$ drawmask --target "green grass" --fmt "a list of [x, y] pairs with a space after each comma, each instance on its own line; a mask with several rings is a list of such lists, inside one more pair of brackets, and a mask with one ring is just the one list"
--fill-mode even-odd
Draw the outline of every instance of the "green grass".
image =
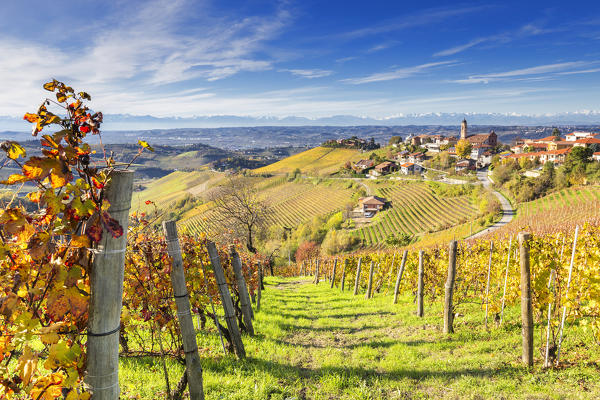
[[[441, 333], [441, 304], [425, 302], [425, 318], [419, 318], [414, 315], [415, 306], [411, 294], [401, 297], [399, 305], [391, 305], [391, 296], [378, 293], [370, 300], [334, 289], [324, 282], [317, 286], [301, 278], [268, 278], [261, 311], [256, 313], [255, 325], [256, 337], [243, 337], [248, 356], [244, 361], [222, 355], [215, 332], [199, 332], [198, 339], [204, 370], [204, 385], [207, 399], [421, 399], [429, 398], [470, 399], [505, 398], [527, 399], [600, 398], [599, 366], [600, 350], [577, 328], [569, 327], [563, 349], [565, 364], [573, 366], [545, 371], [540, 368], [539, 327], [535, 331], [535, 367], [528, 371], [520, 363], [521, 345], [518, 307], [508, 309], [503, 327], [483, 328], [483, 312], [477, 307], [461, 307], [455, 323], [456, 334], [448, 336]], [[155, 358], [121, 359], [121, 378], [122, 398], [164, 398], [164, 383], [162, 371]], [[184, 367], [169, 361], [168, 366], [172, 382], [177, 382]]]

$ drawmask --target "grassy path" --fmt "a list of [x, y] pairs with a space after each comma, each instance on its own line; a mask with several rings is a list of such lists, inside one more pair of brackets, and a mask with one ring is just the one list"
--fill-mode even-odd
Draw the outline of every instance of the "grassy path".
[[[256, 314], [255, 329], [259, 334], [254, 338], [244, 337], [248, 358], [242, 361], [220, 355], [217, 336], [204, 333], [198, 333], [199, 347], [206, 350], [203, 359], [206, 399], [413, 399], [436, 398], [459, 399], [515, 398], [520, 399], [573, 398], [600, 398], [599, 366], [592, 363], [560, 370], [544, 371], [540, 369], [541, 355], [536, 351], [536, 366], [531, 373], [520, 365], [520, 342], [519, 309], [508, 309], [506, 325], [486, 332], [482, 326], [482, 313], [479, 308], [463, 309], [465, 316], [456, 319], [456, 334], [449, 338], [441, 333], [440, 305], [426, 302], [425, 319], [415, 317], [411, 295], [401, 297], [399, 305], [391, 305], [391, 296], [376, 292], [374, 299], [364, 300], [364, 294], [353, 297], [351, 292], [340, 293], [339, 289], [329, 289], [329, 284], [322, 282], [317, 286], [302, 278], [270, 278], [263, 299], [264, 308]], [[161, 371], [155, 360], [122, 360], [122, 387], [126, 398], [153, 398], [164, 387]], [[169, 369], [175, 382], [182, 371], [182, 366], [170, 364]], [[591, 358], [599, 359], [597, 345]], [[536, 349], [539, 347], [539, 330], [536, 330]], [[578, 339], [571, 337], [570, 343]]]

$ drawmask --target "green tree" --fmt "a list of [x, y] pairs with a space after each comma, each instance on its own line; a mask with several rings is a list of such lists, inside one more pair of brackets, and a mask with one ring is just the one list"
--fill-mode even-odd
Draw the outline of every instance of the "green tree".
[[580, 166], [584, 166], [590, 162], [591, 157], [593, 153], [592, 149], [584, 147], [574, 147], [569, 153], [566, 160], [565, 165], [571, 167]]
[[400, 232], [397, 236], [393, 234], [388, 235], [385, 240], [385, 243], [389, 246], [405, 246], [411, 243], [413, 239], [409, 234], [402, 232]]
[[472, 144], [468, 141], [466, 139], [462, 139], [460, 140], [459, 140], [456, 146], [456, 154], [457, 154], [459, 158], [463, 159], [467, 158], [470, 154], [472, 150]]
[[342, 212], [338, 212], [338, 213], [333, 214], [328, 220], [325, 226], [327, 230], [332, 230], [332, 229], [336, 230], [340, 229], [341, 226], [343, 222], [343, 217]]
[[552, 134], [555, 138], [557, 140], [561, 140], [561, 133], [559, 129], [558, 128], [554, 128], [552, 132]]
[[389, 145], [397, 144], [402, 142], [403, 141], [401, 136], [392, 136], [389, 141]]

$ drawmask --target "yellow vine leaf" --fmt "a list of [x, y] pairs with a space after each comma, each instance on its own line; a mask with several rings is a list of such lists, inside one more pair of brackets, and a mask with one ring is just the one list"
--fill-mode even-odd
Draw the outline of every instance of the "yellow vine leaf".
[[85, 235], [76, 235], [72, 237], [71, 244], [72, 247], [80, 248], [85, 247], [90, 247], [90, 242], [89, 238]]
[[26, 182], [29, 179], [25, 176], [20, 174], [13, 174], [9, 176], [7, 180], [0, 181], [0, 184], [8, 185], [12, 185], [18, 183]]
[[16, 142], [12, 141], [2, 142], [2, 149], [4, 149], [7, 153], [7, 157], [14, 160], [18, 159], [20, 157], [25, 157], [26, 155], [26, 149]]
[[154, 152], [154, 148], [151, 146], [150, 146], [148, 142], [142, 140], [138, 140], [138, 144], [142, 147], [147, 149], [152, 152]]

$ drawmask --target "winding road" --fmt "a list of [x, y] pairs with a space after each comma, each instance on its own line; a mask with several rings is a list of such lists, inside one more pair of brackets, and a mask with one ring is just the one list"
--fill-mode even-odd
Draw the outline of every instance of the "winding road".
[[[494, 195], [497, 197], [500, 202], [502, 208], [503, 216], [499, 221], [485, 229], [471, 236], [465, 239], [475, 239], [485, 235], [505, 225], [511, 221], [515, 215], [515, 211], [510, 203], [501, 193], [497, 191], [493, 191]], [[488, 177], [488, 170], [477, 171], [477, 178], [482, 184], [485, 188], [491, 188], [491, 183]]]

